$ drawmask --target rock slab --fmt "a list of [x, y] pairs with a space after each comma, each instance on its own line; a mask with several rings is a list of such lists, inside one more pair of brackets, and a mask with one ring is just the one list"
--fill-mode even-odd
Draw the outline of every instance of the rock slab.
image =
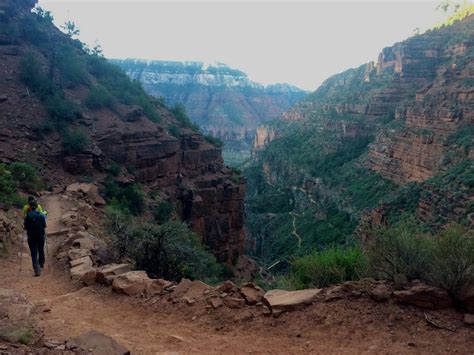
[[265, 293], [264, 298], [265, 303], [267, 304], [272, 311], [272, 313], [277, 314], [286, 311], [292, 311], [301, 309], [315, 301], [318, 296], [322, 290], [320, 289], [308, 289], [296, 291], [290, 291], [282, 290], [274, 289], [276, 290], [271, 290]]
[[77, 337], [72, 340], [79, 348], [86, 350], [89, 354], [98, 355], [130, 355], [130, 351], [116, 341], [112, 338], [96, 331], [92, 330], [88, 332]]

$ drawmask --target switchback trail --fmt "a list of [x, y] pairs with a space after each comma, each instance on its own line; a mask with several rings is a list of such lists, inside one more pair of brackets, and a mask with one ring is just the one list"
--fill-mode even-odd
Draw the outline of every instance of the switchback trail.
[[[435, 329], [425, 322], [422, 311], [409, 307], [376, 303], [366, 299], [336, 300], [332, 302], [314, 304], [304, 310], [282, 315], [278, 318], [259, 315], [251, 317], [241, 317], [242, 310], [208, 310], [184, 303], [152, 305], [143, 300], [113, 294], [110, 289], [98, 286], [84, 287], [72, 283], [64, 267], [55, 261], [52, 254], [62, 237], [49, 237], [49, 260], [41, 277], [33, 277], [28, 251], [24, 257], [23, 272], [19, 272], [18, 258], [0, 259], [0, 287], [15, 289], [25, 294], [32, 303], [41, 306], [31, 316], [44, 330], [46, 338], [62, 340], [77, 336], [92, 329], [113, 337], [136, 354], [177, 353], [225, 353], [229, 354], [268, 353], [290, 354], [295, 353], [347, 354], [362, 353], [467, 353], [474, 348], [472, 333], [467, 328], [459, 327], [457, 332]], [[60, 216], [74, 206], [57, 195], [49, 195], [41, 201], [49, 211], [48, 228], [50, 233], [61, 229]], [[458, 322], [462, 315], [452, 310], [436, 313], [438, 317]]]

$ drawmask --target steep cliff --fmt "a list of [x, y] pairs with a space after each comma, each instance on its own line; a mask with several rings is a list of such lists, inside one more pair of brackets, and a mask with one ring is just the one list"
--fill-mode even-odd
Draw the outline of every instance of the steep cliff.
[[[249, 201], [250, 221], [256, 224], [249, 230], [258, 232], [254, 239], [262, 238], [259, 228], [265, 223], [267, 244], [291, 243], [296, 230], [306, 248], [293, 248], [292, 253], [301, 253], [328, 242], [343, 242], [350, 239], [361, 217], [365, 222], [370, 210], [378, 207], [370, 221], [374, 223], [393, 223], [405, 218], [416, 217], [425, 228], [435, 229], [454, 221], [473, 225], [472, 195], [474, 99], [474, 18], [471, 16], [453, 25], [430, 31], [384, 49], [380, 54], [377, 63], [369, 63], [336, 75], [328, 79], [313, 93], [282, 115], [281, 119], [269, 125], [254, 142], [260, 147], [255, 164], [263, 169], [264, 175], [259, 175], [253, 168], [249, 170]], [[256, 193], [280, 196], [284, 206], [278, 215], [260, 205]], [[288, 218], [289, 211], [295, 216]]]
[[304, 91], [286, 84], [278, 84], [266, 86], [251, 81], [245, 73], [222, 64], [207, 66], [200, 62], [149, 61], [129, 59], [125, 60], [110, 60], [121, 67], [130, 77], [141, 82], [148, 93], [156, 97], [163, 97], [168, 104], [183, 103], [191, 119], [205, 131], [223, 140], [227, 144], [225, 149], [238, 150], [249, 150], [257, 126], [264, 122], [278, 118], [281, 114], [306, 95]]
[[114, 178], [120, 185], [138, 181], [143, 185], [151, 204], [155, 203], [152, 196], [156, 196], [175, 205], [181, 218], [199, 233], [203, 242], [211, 249], [219, 261], [233, 263], [243, 252], [245, 237], [243, 227], [245, 186], [243, 180], [224, 166], [220, 150], [191, 129], [186, 121], [174, 115], [165, 105], [148, 97], [140, 86], [132, 83], [118, 67], [108, 63], [98, 52], [88, 49], [53, 26], [49, 14], [41, 11], [31, 12], [35, 0], [9, 1], [0, 2], [1, 25], [0, 30], [0, 112], [0, 157], [2, 162], [27, 161], [38, 166], [55, 186], [86, 178], [102, 182], [113, 165], [120, 165], [122, 173]]

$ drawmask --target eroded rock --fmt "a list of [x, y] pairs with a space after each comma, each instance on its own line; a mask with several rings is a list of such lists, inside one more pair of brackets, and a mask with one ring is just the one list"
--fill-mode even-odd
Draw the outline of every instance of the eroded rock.
[[90, 331], [73, 339], [74, 344], [79, 348], [83, 349], [87, 353], [95, 355], [130, 355], [130, 351], [116, 341], [112, 338], [94, 330]]
[[101, 267], [97, 270], [97, 274], [96, 281], [99, 283], [107, 285], [112, 285], [113, 281], [117, 276], [128, 272], [132, 270], [132, 266], [129, 264], [109, 264]]
[[423, 283], [418, 283], [406, 290], [398, 291], [394, 292], [395, 301], [406, 304], [411, 304], [422, 308], [435, 309], [445, 308], [453, 306], [453, 301], [449, 294], [444, 290], [440, 288], [432, 286], [427, 285]]
[[144, 294], [147, 289], [152, 282], [145, 271], [131, 271], [118, 275], [113, 279], [112, 288], [115, 292], [125, 294], [131, 296], [139, 295], [140, 294]]
[[322, 290], [320, 289], [308, 289], [296, 291], [291, 291], [279, 290], [271, 290], [266, 292], [264, 296], [264, 300], [275, 315], [284, 311], [292, 311], [301, 309], [315, 301]]
[[265, 291], [261, 288], [252, 283], [247, 283], [243, 285], [242, 285], [240, 289], [240, 291], [249, 305], [253, 305], [263, 301], [263, 298], [265, 294]]

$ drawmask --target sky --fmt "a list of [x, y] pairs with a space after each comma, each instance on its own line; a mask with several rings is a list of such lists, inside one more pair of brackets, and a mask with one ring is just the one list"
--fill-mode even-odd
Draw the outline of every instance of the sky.
[[257, 1], [147, 0], [39, 0], [39, 6], [52, 12], [57, 26], [69, 20], [73, 21], [80, 29], [79, 39], [93, 47], [96, 42], [100, 43], [107, 58], [136, 58], [162, 60], [221, 62], [247, 73], [251, 80], [265, 84], [285, 82], [307, 90], [314, 90], [329, 76], [376, 59], [381, 49], [412, 36], [416, 27], [422, 31], [431, 27], [442, 18], [442, 14], [434, 10], [439, 1], [424, 0], [414, 1], [398, 0], [350, 1], [281, 1], [261, 0]]

